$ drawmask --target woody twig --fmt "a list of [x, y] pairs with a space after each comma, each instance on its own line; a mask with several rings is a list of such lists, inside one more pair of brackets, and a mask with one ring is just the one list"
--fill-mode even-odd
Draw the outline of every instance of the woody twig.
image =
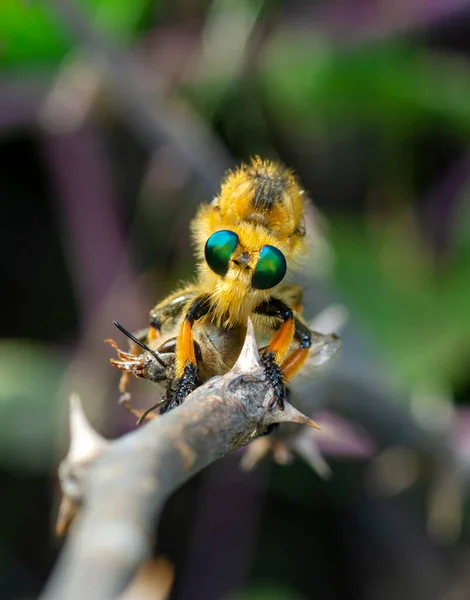
[[[84, 417], [80, 404], [75, 397], [71, 407], [71, 448], [60, 468], [61, 487], [64, 494], [58, 526], [63, 530], [74, 515], [78, 513], [57, 566], [42, 597], [49, 600], [107, 599], [116, 598], [122, 593], [143, 561], [150, 556], [156, 522], [167, 497], [183, 483], [209, 464], [265, 433], [274, 423], [291, 422], [318, 427], [313, 421], [289, 404], [282, 410], [268, 408], [272, 393], [260, 364], [253, 328], [250, 320], [246, 340], [238, 361], [226, 375], [214, 378], [193, 392], [181, 406], [113, 442], [107, 442], [93, 430]], [[339, 345], [335, 337], [330, 342]]]

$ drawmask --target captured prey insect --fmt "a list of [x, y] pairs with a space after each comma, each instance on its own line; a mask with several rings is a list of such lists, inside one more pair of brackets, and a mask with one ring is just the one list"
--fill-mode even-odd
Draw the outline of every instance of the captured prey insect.
[[132, 336], [118, 324], [119, 328], [132, 339], [130, 352], [122, 352], [113, 341], [109, 340], [117, 350], [118, 359], [111, 359], [112, 364], [124, 372], [120, 385], [122, 394], [126, 393], [130, 374], [166, 385], [166, 393], [159, 403], [160, 414], [180, 405], [191, 391], [211, 377], [227, 372], [235, 362], [243, 343], [248, 316], [252, 318], [261, 350], [261, 361], [273, 391], [270, 408], [283, 408], [287, 397], [286, 383], [304, 366], [314, 334], [301, 316], [302, 291], [299, 286], [282, 283], [287, 273], [296, 269], [306, 253], [304, 217], [307, 203], [304, 192], [292, 171], [274, 162], [255, 158], [249, 163], [226, 175], [219, 194], [211, 203], [202, 205], [191, 225], [198, 267], [196, 282], [183, 287], [158, 304], [150, 313], [150, 327]]

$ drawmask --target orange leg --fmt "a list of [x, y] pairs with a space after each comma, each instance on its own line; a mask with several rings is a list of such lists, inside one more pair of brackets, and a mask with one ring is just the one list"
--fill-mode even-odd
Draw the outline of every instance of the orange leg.
[[292, 377], [298, 372], [305, 362], [308, 356], [309, 352], [309, 348], [300, 348], [291, 353], [284, 361], [281, 366], [282, 371], [285, 379], [288, 380]]
[[176, 342], [175, 372], [176, 380], [175, 385], [168, 388], [167, 395], [167, 403], [162, 408], [161, 412], [165, 412], [180, 405], [191, 392], [196, 388], [199, 383], [196, 356], [192, 329], [194, 323], [206, 315], [210, 310], [209, 295], [205, 294], [196, 298], [189, 307], [185, 315], [180, 327]]
[[288, 352], [294, 337], [295, 327], [295, 323], [293, 317], [285, 321], [281, 326], [265, 351], [265, 355], [266, 355], [272, 352], [274, 355], [275, 362], [278, 366], [284, 360]]
[[194, 366], [196, 365], [196, 361], [192, 328], [193, 322], [186, 318], [182, 323], [178, 335], [176, 347], [177, 348], [176, 355], [176, 368], [175, 372], [177, 379], [183, 376], [185, 368], [189, 363]]
[[[261, 303], [255, 311], [266, 316], [281, 318], [283, 322], [273, 339], [263, 354], [262, 361], [267, 376], [273, 389], [274, 396], [269, 405], [270, 411], [277, 407], [282, 410], [287, 399], [287, 392], [285, 386], [286, 378], [293, 375], [302, 365], [308, 354], [308, 348], [311, 344], [311, 332], [308, 328], [286, 303], [280, 299], [272, 297], [263, 303]], [[289, 351], [294, 337], [300, 342], [300, 349], [289, 356]], [[295, 304], [299, 304], [298, 300]]]
[[287, 355], [293, 339], [295, 331], [295, 320], [291, 317], [286, 319], [279, 329], [271, 342], [265, 350], [262, 361], [265, 367], [266, 374], [271, 383], [275, 395], [269, 404], [269, 409], [272, 410], [277, 406], [282, 410], [284, 409], [284, 404], [287, 399], [287, 394], [284, 382], [284, 375], [279, 365]]

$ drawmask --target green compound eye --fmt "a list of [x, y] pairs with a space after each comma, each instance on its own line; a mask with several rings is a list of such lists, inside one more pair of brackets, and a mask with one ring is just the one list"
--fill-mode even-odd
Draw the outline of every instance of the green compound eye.
[[210, 236], [205, 245], [205, 259], [212, 271], [222, 276], [227, 272], [229, 260], [239, 241], [237, 234], [229, 230], [223, 230], [217, 232]]
[[284, 277], [286, 273], [286, 261], [284, 256], [281, 251], [274, 247], [269, 245], [266, 245], [261, 249], [259, 257], [252, 279], [252, 287], [256, 289], [268, 289], [273, 287], [279, 283]]

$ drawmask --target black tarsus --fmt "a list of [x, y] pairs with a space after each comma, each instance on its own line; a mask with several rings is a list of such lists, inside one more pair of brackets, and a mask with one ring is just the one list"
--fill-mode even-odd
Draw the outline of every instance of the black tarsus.
[[197, 373], [197, 366], [190, 363], [186, 365], [183, 375], [178, 382], [176, 391], [171, 395], [167, 396], [167, 400], [160, 410], [160, 414], [163, 414], [182, 404], [187, 396], [199, 386], [200, 382]]
[[[290, 319], [294, 320], [295, 329], [294, 336], [300, 343], [300, 348], [310, 348], [312, 336], [310, 329], [295, 316], [292, 309], [280, 299], [271, 296], [268, 300], [262, 302], [254, 311], [258, 313], [267, 316], [280, 318], [283, 323]], [[261, 361], [265, 369], [266, 374], [274, 391], [274, 397], [269, 406], [272, 411], [277, 405], [282, 411], [287, 400], [287, 389], [284, 382], [284, 376], [280, 366], [275, 363], [273, 352], [267, 352], [262, 356]]]
[[304, 349], [305, 348], [309, 348], [312, 344], [312, 333], [310, 329], [303, 323], [297, 319], [294, 318], [295, 324], [295, 330], [294, 337], [299, 340], [300, 344], [300, 348]]
[[275, 362], [274, 357], [274, 353], [269, 352], [261, 357], [261, 362], [265, 370], [266, 375], [274, 392], [274, 396], [268, 406], [269, 410], [274, 410], [278, 405], [280, 410], [284, 410], [284, 405], [288, 398], [287, 395], [287, 390], [284, 381], [284, 376], [280, 367]]

